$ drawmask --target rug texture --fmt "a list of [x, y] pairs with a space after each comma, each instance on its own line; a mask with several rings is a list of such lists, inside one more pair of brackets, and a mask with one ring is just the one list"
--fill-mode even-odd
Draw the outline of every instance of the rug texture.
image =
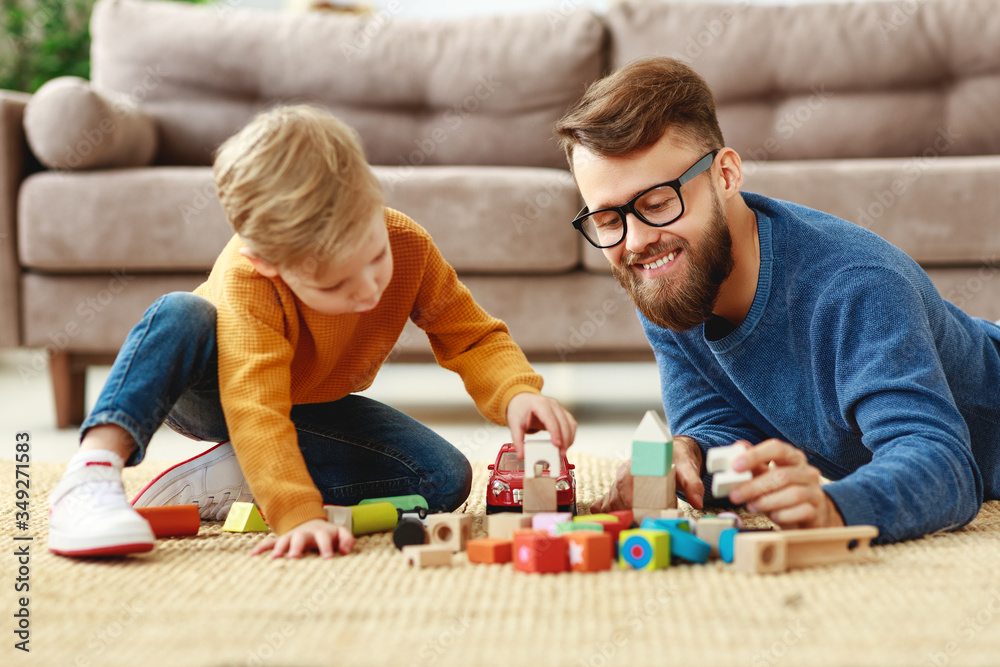
[[[3, 462], [0, 520], [7, 545], [0, 561], [0, 586], [3, 590], [2, 665], [107, 666], [376, 665], [437, 667], [475, 665], [590, 666], [699, 665], [799, 666], [806, 665], [1000, 665], [1000, 502], [987, 503], [974, 523], [957, 532], [876, 548], [873, 562], [801, 570], [781, 575], [753, 576], [732, 572], [724, 563], [678, 566], [655, 572], [614, 570], [592, 574], [526, 575], [510, 566], [470, 565], [460, 553], [451, 568], [409, 570], [387, 533], [359, 539], [354, 553], [325, 561], [316, 556], [292, 560], [247, 555], [262, 536], [223, 533], [219, 523], [203, 523], [198, 537], [161, 540], [151, 553], [110, 560], [70, 560], [47, 552], [47, 495], [63, 471], [63, 464], [31, 463], [29, 529], [18, 528], [13, 463]], [[579, 507], [584, 508], [610, 487], [618, 463], [614, 461], [577, 455]], [[474, 536], [482, 536], [487, 472], [483, 464], [475, 466], [473, 493], [464, 510], [474, 516]], [[129, 496], [167, 465], [148, 462], [125, 472]], [[30, 654], [15, 649], [22, 597], [28, 598]], [[13, 552], [30, 544], [27, 573]], [[30, 591], [15, 591], [24, 576]], [[753, 525], [767, 525], [762, 517], [748, 517]]]

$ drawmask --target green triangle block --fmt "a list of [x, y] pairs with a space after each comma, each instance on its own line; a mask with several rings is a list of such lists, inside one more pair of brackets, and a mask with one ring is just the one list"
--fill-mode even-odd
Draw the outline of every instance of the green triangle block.
[[227, 516], [227, 518], [223, 527], [223, 531], [236, 532], [267, 532], [269, 529], [262, 517], [257, 507], [253, 503], [241, 502], [234, 502]]

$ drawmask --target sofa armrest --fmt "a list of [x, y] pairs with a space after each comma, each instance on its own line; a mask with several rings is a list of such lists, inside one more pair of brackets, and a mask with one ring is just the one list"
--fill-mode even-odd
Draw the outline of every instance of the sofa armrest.
[[18, 261], [16, 228], [18, 190], [33, 161], [28, 150], [22, 122], [25, 107], [31, 95], [16, 92], [0, 90], [0, 348], [19, 346], [20, 340], [20, 266]]

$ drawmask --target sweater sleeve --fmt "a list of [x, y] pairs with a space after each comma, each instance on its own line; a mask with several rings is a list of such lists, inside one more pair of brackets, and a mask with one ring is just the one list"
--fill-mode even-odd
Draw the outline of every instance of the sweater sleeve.
[[220, 397], [234, 450], [260, 509], [270, 526], [280, 535], [309, 519], [326, 518], [322, 506], [322, 498], [309, 473], [298, 445], [297, 433], [291, 418], [291, 365], [295, 345], [287, 338], [286, 317], [295, 313], [286, 313], [274, 284], [251, 270], [230, 269], [224, 280], [225, 292], [219, 301], [217, 319]]
[[934, 299], [895, 271], [880, 268], [854, 268], [837, 276], [819, 298], [812, 326], [813, 356], [835, 395], [844, 427], [861, 431], [863, 445], [872, 453], [872, 460], [847, 476], [823, 487], [838, 507], [847, 524], [873, 524], [880, 529], [880, 541], [889, 542], [960, 527], [975, 518], [983, 499], [982, 479], [972, 453], [969, 430], [953, 398], [939, 358], [926, 299]]
[[467, 391], [482, 414], [495, 424], [506, 425], [506, 407], [515, 394], [526, 392], [540, 393], [543, 383], [541, 376], [534, 372], [522, 351], [513, 340], [505, 324], [487, 313], [476, 303], [468, 289], [458, 279], [455, 271], [445, 260], [428, 236], [427, 256], [422, 280], [411, 317], [414, 323], [426, 332], [437, 361], [442, 367], [460, 374]]
[[716, 366], [709, 367], [718, 369], [718, 376], [714, 384], [707, 368], [698, 369], [691, 361], [669, 331], [650, 322], [640, 312], [639, 317], [652, 348], [658, 365], [664, 408], [672, 433], [692, 438], [702, 451], [702, 476], [706, 492], [706, 506], [732, 506], [728, 498], [714, 498], [711, 494], [711, 475], [706, 472], [704, 463], [709, 448], [730, 445], [739, 440], [746, 440], [755, 444], [766, 438], [764, 433], [731, 404], [716, 385], [726, 380], [721, 369]]

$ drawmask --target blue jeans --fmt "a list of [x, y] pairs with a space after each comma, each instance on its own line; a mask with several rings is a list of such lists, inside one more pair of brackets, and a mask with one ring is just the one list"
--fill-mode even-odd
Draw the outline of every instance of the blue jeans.
[[[135, 465], [143, 460], [151, 437], [162, 423], [191, 438], [213, 442], [224, 442], [230, 438], [220, 402], [217, 369], [216, 312], [211, 302], [190, 293], [178, 292], [163, 296], [152, 304], [129, 334], [118, 355], [94, 408], [81, 427], [81, 436], [98, 424], [115, 424], [127, 431], [138, 445], [126, 465]], [[432, 509], [443, 507], [451, 511], [460, 506], [470, 494], [472, 473], [468, 459], [448, 442], [412, 418], [388, 406], [362, 396], [349, 395], [337, 401], [293, 406], [291, 415], [308, 471], [327, 504], [352, 505], [366, 498], [420, 493]]]

